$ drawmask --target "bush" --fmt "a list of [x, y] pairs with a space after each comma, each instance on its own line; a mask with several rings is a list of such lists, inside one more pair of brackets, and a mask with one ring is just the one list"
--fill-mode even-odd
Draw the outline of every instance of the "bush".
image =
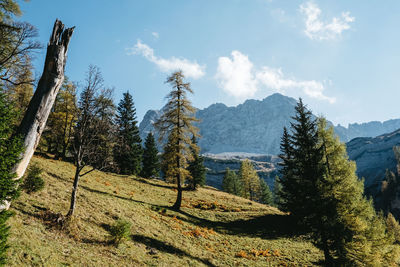
[[40, 177], [43, 171], [38, 165], [34, 164], [28, 170], [27, 176], [26, 177], [24, 181], [23, 187], [24, 191], [28, 193], [37, 192], [43, 189], [45, 185], [45, 184], [44, 180]]
[[109, 232], [111, 237], [111, 241], [116, 245], [118, 246], [124, 239], [128, 239], [131, 234], [130, 227], [131, 229], [131, 223], [125, 220], [124, 220], [118, 219], [115, 224], [110, 227]]

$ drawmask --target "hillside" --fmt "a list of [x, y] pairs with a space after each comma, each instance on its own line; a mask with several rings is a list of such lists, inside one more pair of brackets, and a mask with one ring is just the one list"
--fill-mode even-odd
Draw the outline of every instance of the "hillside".
[[[201, 121], [198, 125], [202, 137], [199, 141], [202, 153], [211, 153], [216, 154], [226, 152], [241, 152], [265, 154], [277, 155], [280, 150], [279, 146], [284, 126], [289, 127], [291, 118], [294, 114], [294, 108], [296, 104], [296, 99], [276, 93], [261, 100], [250, 99], [236, 106], [229, 107], [221, 103], [213, 104], [206, 108], [197, 111], [196, 116]], [[373, 137], [396, 130], [400, 128], [400, 118], [383, 122], [374, 121], [360, 124], [357, 123], [349, 124], [347, 128], [340, 125], [335, 126], [335, 131], [343, 142], [347, 142], [356, 137]], [[163, 111], [153, 110], [148, 110], [140, 124], [140, 134], [143, 140], [150, 131], [154, 132], [153, 122], [157, 120]]]
[[[46, 170], [43, 176], [47, 184], [43, 191], [30, 195], [23, 193], [19, 199], [13, 203], [12, 209], [16, 214], [10, 221], [11, 226], [10, 249], [10, 266], [279, 266], [309, 266], [314, 265], [323, 258], [322, 253], [303, 237], [298, 235], [285, 214], [274, 208], [253, 202], [218, 191], [212, 188], [202, 188], [195, 192], [184, 192], [184, 198], [182, 212], [173, 212], [167, 208], [175, 199], [174, 187], [161, 181], [144, 179], [97, 172], [92, 173], [82, 179], [79, 187], [76, 217], [77, 228], [71, 230], [68, 234], [49, 225], [45, 218], [54, 213], [67, 213], [74, 169], [70, 163], [35, 157], [31, 160]], [[124, 218], [132, 223], [132, 237], [118, 247], [108, 244], [108, 227], [119, 218]]]

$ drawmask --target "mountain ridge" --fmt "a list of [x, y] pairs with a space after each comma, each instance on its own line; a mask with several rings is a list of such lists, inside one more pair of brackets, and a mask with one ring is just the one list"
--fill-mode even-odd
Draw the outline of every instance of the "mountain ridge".
[[[279, 154], [279, 146], [282, 133], [284, 127], [289, 127], [291, 119], [295, 112], [294, 108], [297, 102], [294, 98], [288, 97], [278, 93], [275, 93], [261, 100], [249, 99], [236, 106], [227, 106], [222, 103], [215, 103], [203, 109], [197, 109], [196, 116], [200, 121], [197, 125], [200, 129], [200, 133], [202, 137], [199, 141], [199, 145], [202, 153], [244, 152], [275, 155]], [[336, 134], [340, 137], [341, 141], [347, 142], [357, 137], [373, 137], [400, 129], [400, 119], [393, 119], [382, 122], [374, 121], [364, 123], [357, 123], [349, 124], [347, 128], [341, 125], [334, 126]], [[157, 120], [162, 113], [162, 110], [148, 110], [139, 125], [140, 134], [143, 141], [150, 131], [157, 134], [152, 124]]]

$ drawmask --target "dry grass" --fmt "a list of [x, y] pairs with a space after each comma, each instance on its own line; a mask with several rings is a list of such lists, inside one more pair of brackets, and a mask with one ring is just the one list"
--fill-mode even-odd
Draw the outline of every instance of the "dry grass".
[[[28, 195], [23, 193], [18, 201], [14, 201], [12, 209], [17, 213], [11, 220], [10, 255], [9, 266], [311, 266], [322, 259], [322, 253], [301, 236], [296, 236], [285, 214], [274, 208], [256, 203], [209, 188], [200, 188], [197, 192], [185, 191], [182, 212], [175, 212], [167, 208], [175, 201], [176, 193], [172, 186], [161, 181], [144, 179], [104, 173], [96, 171], [82, 178], [78, 191], [76, 221], [66, 230], [55, 227], [51, 222], [61, 214], [65, 214], [68, 210], [74, 170], [73, 166], [65, 162], [35, 157], [32, 160], [44, 169], [45, 189], [39, 193]], [[117, 248], [108, 244], [108, 228], [121, 217], [132, 223], [132, 235], [130, 241], [125, 242]]]

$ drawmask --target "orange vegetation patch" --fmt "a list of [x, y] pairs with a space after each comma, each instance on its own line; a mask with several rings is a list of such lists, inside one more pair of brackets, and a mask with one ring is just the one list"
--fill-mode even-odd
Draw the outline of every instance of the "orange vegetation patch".
[[107, 181], [103, 183], [105, 184], [103, 185], [107, 186], [111, 186], [111, 183]]
[[200, 237], [207, 238], [211, 235], [215, 235], [217, 233], [212, 229], [204, 228], [200, 227], [196, 227], [196, 228], [189, 231], [182, 233], [186, 236], [196, 237], [196, 238]]
[[280, 257], [281, 255], [281, 254], [279, 250], [273, 250], [267, 249], [263, 250], [257, 249], [252, 249], [248, 252], [241, 250], [235, 254], [235, 257], [240, 258], [255, 259], [258, 257], [267, 257], [265, 258], [272, 257]]

